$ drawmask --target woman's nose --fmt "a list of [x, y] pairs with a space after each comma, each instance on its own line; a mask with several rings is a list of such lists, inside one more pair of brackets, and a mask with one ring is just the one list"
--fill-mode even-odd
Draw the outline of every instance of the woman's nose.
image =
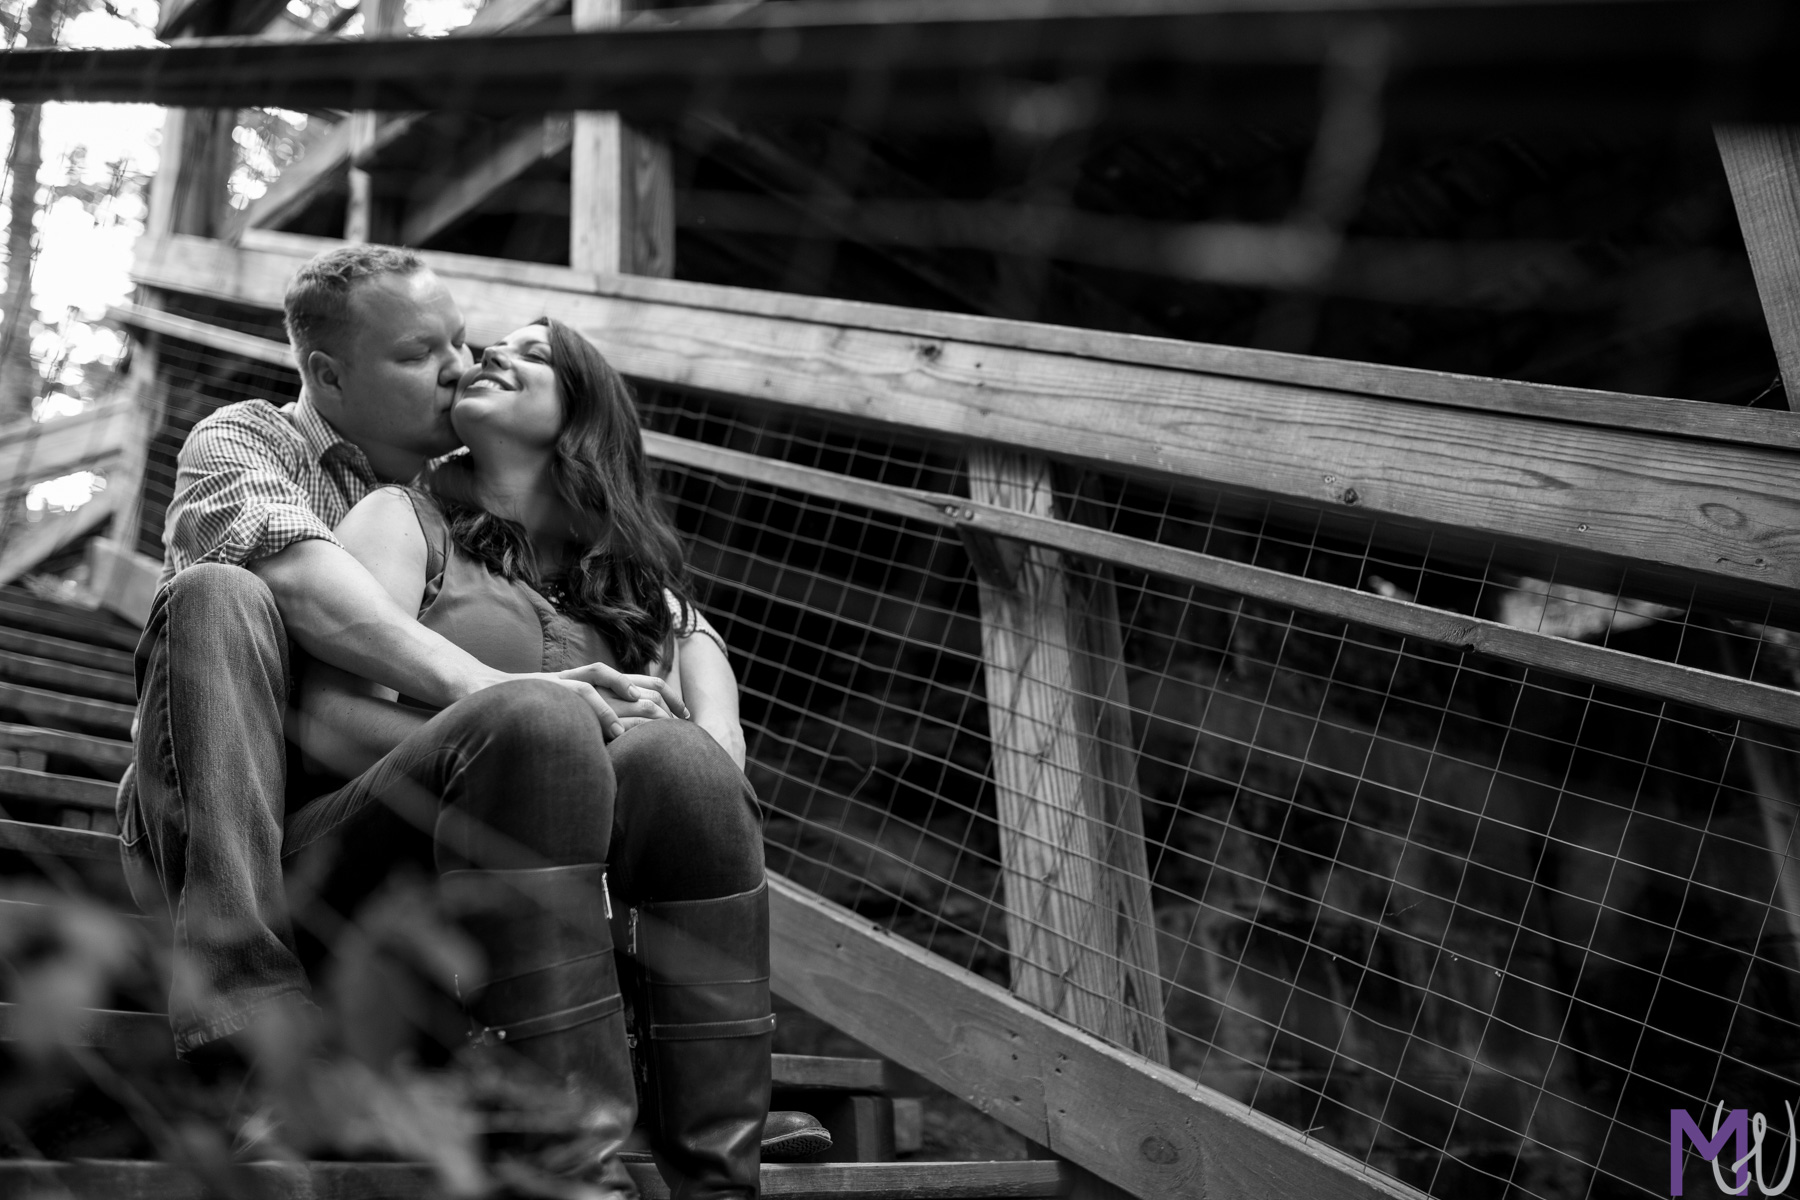
[[482, 366], [505, 366], [508, 362], [504, 347], [495, 345], [485, 348], [482, 354]]

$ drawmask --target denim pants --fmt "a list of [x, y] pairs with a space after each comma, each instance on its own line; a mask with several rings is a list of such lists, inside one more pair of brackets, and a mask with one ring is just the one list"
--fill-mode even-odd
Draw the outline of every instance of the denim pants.
[[168, 1008], [178, 1054], [244, 1029], [265, 1005], [309, 993], [283, 877], [284, 862], [325, 860], [315, 895], [341, 920], [397, 866], [510, 868], [607, 861], [612, 895], [625, 903], [728, 895], [755, 887], [762, 877], [762, 843], [749, 786], [723, 749], [688, 721], [664, 720], [641, 725], [606, 747], [594, 713], [568, 689], [543, 681], [515, 681], [484, 690], [440, 712], [357, 779], [288, 813], [283, 722], [290, 686], [290, 648], [272, 596], [255, 574], [241, 568], [204, 563], [182, 571], [158, 597], [138, 649], [139, 718], [134, 769], [119, 793], [122, 854], [140, 906], [166, 905], [176, 942]]

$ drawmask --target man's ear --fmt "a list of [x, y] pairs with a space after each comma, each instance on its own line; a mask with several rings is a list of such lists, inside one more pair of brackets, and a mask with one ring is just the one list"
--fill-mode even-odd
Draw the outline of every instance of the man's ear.
[[313, 391], [324, 393], [333, 398], [342, 398], [343, 372], [341, 363], [332, 354], [316, 349], [308, 353], [303, 374], [306, 382]]

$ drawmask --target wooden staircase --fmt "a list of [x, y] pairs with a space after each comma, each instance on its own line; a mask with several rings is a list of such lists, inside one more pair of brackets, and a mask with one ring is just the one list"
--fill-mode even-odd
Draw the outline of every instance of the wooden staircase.
[[[108, 613], [85, 611], [10, 588], [0, 590], [0, 879], [13, 883], [36, 877], [68, 893], [98, 900], [135, 921], [150, 920], [134, 911], [119, 858], [113, 803], [117, 782], [131, 758], [132, 654], [139, 630]], [[895, 1161], [894, 1098], [902, 1074], [882, 1059], [776, 1054], [774, 1062], [775, 1105], [812, 1111], [831, 1129], [835, 1145], [824, 1161], [764, 1165], [763, 1195], [789, 1198], [866, 1197], [872, 1200], [994, 1200], [1062, 1195], [1076, 1174], [1060, 1161], [945, 1162]], [[215, 1194], [182, 1166], [146, 1161], [56, 1161], [0, 1159], [0, 1195], [130, 1197], [134, 1200], [196, 1200]], [[421, 1163], [313, 1162], [251, 1165], [242, 1178], [259, 1196], [314, 1200], [400, 1199], [438, 1195], [431, 1171]], [[100, 1056], [173, 1053], [165, 1017], [160, 1012], [97, 1009], [82, 1011], [73, 1042]], [[669, 1195], [649, 1162], [629, 1166], [647, 1200]], [[0, 924], [30, 918], [35, 901], [0, 898]], [[17, 1039], [20, 1010], [0, 1002], [0, 1043]]]

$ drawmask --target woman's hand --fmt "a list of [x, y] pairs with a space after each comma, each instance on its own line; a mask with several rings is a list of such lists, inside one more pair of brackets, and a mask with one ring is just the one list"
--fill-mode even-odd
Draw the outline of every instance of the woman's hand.
[[598, 712], [603, 708], [602, 721], [605, 735], [610, 741], [646, 721], [676, 717], [685, 719], [690, 715], [677, 690], [665, 679], [652, 675], [628, 674], [602, 662], [556, 673], [553, 678], [564, 681], [591, 696]]

